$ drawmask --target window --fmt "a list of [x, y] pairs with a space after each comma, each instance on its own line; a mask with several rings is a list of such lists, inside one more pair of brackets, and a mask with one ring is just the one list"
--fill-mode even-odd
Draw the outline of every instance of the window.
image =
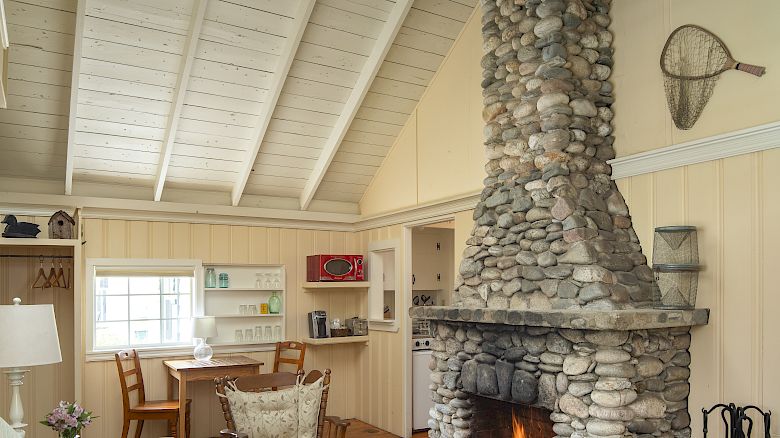
[[112, 351], [125, 348], [148, 348], [192, 345], [191, 328], [198, 288], [197, 283], [200, 262], [163, 260], [112, 260], [98, 259], [87, 261], [91, 282], [90, 292], [91, 328], [91, 352]]

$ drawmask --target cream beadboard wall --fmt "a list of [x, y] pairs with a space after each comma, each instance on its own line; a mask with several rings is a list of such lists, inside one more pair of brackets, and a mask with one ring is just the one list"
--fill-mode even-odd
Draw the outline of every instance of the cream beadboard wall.
[[[780, 13], [780, 2], [773, 0], [752, 0], [736, 3], [725, 0], [645, 0], [640, 2], [614, 1], [611, 12], [612, 20], [610, 29], [614, 32], [615, 66], [611, 79], [615, 88], [615, 142], [618, 156], [625, 156], [658, 148], [777, 121], [780, 117], [777, 98], [780, 94], [780, 58], [777, 54], [776, 42], [780, 40], [780, 26], [776, 23]], [[683, 131], [675, 127], [668, 112], [659, 60], [664, 43], [672, 30], [684, 24], [697, 24], [710, 30], [722, 39], [737, 61], [766, 66], [767, 74], [760, 78], [737, 71], [724, 72], [715, 86], [713, 94], [700, 118], [691, 130]]]
[[[661, 225], [688, 224], [697, 226], [701, 260], [705, 268], [700, 275], [697, 306], [711, 308], [710, 325], [693, 330], [691, 394], [689, 404], [694, 433], [701, 431], [701, 408], [719, 402], [749, 403], [777, 411], [780, 407], [780, 372], [775, 365], [780, 362], [780, 350], [773, 334], [780, 330], [780, 322], [775, 316], [780, 309], [780, 297], [773, 289], [774, 271], [780, 259], [774, 249], [780, 247], [780, 236], [775, 225], [780, 219], [780, 213], [775, 192], [780, 180], [775, 170], [780, 163], [780, 149], [764, 151], [622, 179], [617, 182], [630, 207], [635, 227], [647, 256], [651, 257], [653, 228]], [[780, 93], [780, 62], [774, 43], [780, 39], [776, 18], [780, 15], [780, 3], [770, 0], [753, 0], [736, 5], [722, 0], [693, 0], [682, 2], [667, 0], [651, 0], [640, 2], [613, 2], [611, 30], [615, 33], [615, 121], [616, 149], [619, 157], [778, 121], [777, 97]], [[674, 28], [687, 23], [698, 24], [712, 31], [723, 40], [737, 60], [767, 66], [767, 74], [761, 78], [734, 71], [723, 73], [700, 119], [690, 131], [675, 128], [668, 112], [658, 60], [666, 37]], [[776, 421], [771, 430], [774, 437], [780, 436], [780, 429]]]
[[[163, 258], [200, 259], [205, 262], [228, 263], [284, 264], [287, 271], [288, 294], [286, 298], [287, 338], [301, 340], [309, 335], [305, 317], [310, 310], [327, 310], [329, 316], [343, 319], [357, 315], [365, 316], [366, 300], [365, 291], [304, 292], [300, 285], [305, 279], [305, 256], [319, 253], [364, 253], [371, 233], [332, 232], [240, 226], [137, 221], [87, 219], [85, 225], [85, 256], [89, 258]], [[368, 347], [358, 344], [309, 347], [306, 356], [306, 370], [332, 368], [333, 380], [328, 407], [329, 414], [337, 416], [391, 420], [393, 413], [386, 405], [392, 400], [392, 384], [378, 378], [377, 372], [385, 376], [394, 365], [389, 358], [398, 357], [397, 352], [384, 343], [382, 337], [372, 337]], [[83, 362], [83, 405], [101, 417], [85, 431], [84, 437], [119, 437], [122, 420], [122, 403], [116, 367], [113, 361]], [[207, 382], [190, 383], [190, 395], [193, 400], [192, 424], [193, 438], [211, 437], [226, 426], [212, 385]], [[162, 359], [142, 359], [142, 365], [148, 398], [166, 398], [166, 375]], [[143, 437], [157, 437], [165, 435], [165, 422], [146, 422]], [[262, 372], [269, 372], [273, 362], [273, 351], [248, 354], [265, 362]], [[369, 393], [375, 398], [369, 403]]]
[[482, 56], [479, 7], [477, 7], [442, 64], [367, 190], [360, 203], [361, 214], [368, 217], [400, 209], [431, 203], [478, 192], [484, 175], [484, 155], [482, 143], [482, 123], [481, 69], [479, 61]]

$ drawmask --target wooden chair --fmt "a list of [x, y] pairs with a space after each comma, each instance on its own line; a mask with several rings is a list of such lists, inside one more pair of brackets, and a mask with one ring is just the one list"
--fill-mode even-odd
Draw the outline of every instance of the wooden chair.
[[[216, 386], [224, 416], [228, 427], [220, 432], [220, 437], [229, 438], [246, 438], [246, 434], [237, 431], [230, 408], [229, 402], [225, 395], [225, 389], [231, 381], [238, 390], [246, 392], [259, 392], [272, 390], [272, 388], [283, 388], [295, 385], [298, 378], [303, 375], [303, 370], [296, 373], [280, 372], [237, 378], [226, 377], [215, 379]], [[326, 412], [331, 371], [326, 368], [323, 382], [324, 386], [318, 419], [317, 438], [345, 438], [349, 422], [334, 416], [326, 416]], [[322, 372], [315, 370], [309, 373], [303, 380], [303, 384], [311, 384], [323, 376]]]
[[[127, 438], [131, 421], [137, 421], [135, 437], [140, 438], [145, 420], [167, 420], [170, 436], [179, 437], [178, 430], [179, 404], [178, 400], [146, 400], [143, 377], [139, 358], [135, 349], [119, 351], [115, 356], [123, 398], [123, 428], [121, 438]], [[186, 400], [186, 406], [187, 414], [185, 428], [185, 437], [190, 438], [190, 400]], [[136, 406], [131, 406], [130, 395], [133, 391], [138, 391], [137, 402]], [[124, 360], [131, 360], [131, 367], [125, 370], [123, 364]], [[128, 385], [128, 377], [135, 375], [135, 383]]]
[[[283, 342], [277, 342], [273, 370], [274, 373], [280, 372], [279, 371], [280, 364], [288, 364], [296, 366], [296, 372], [302, 371], [304, 366], [304, 359], [307, 345], [303, 342], [291, 341], [285, 341]], [[283, 357], [282, 353], [287, 351], [297, 351], [297, 358], [287, 357]]]

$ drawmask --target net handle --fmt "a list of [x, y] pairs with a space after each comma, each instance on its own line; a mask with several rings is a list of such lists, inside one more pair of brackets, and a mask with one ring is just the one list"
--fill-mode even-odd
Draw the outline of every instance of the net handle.
[[765, 67], [745, 63], [737, 62], [735, 68], [735, 69], [741, 71], [760, 77], [764, 75], [766, 70]]

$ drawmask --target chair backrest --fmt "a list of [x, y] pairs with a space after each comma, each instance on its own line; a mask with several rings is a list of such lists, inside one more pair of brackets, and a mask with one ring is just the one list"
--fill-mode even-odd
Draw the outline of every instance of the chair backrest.
[[[303, 370], [296, 373], [279, 372], [234, 378], [228, 376], [215, 379], [216, 389], [227, 425], [227, 429], [236, 430], [229, 402], [225, 396], [226, 387], [232, 382], [238, 390], [246, 392], [261, 392], [295, 385], [298, 379], [303, 376]], [[314, 369], [303, 378], [303, 384], [311, 384], [324, 376], [323, 383], [324, 387], [320, 405], [320, 410], [318, 418], [317, 437], [322, 437], [323, 435], [331, 371], [327, 368], [323, 373]]]
[[[323, 383], [323, 387], [318, 418], [317, 437], [320, 438], [324, 437], [324, 424], [328, 399], [329, 386], [331, 378], [331, 369], [325, 369]], [[316, 382], [319, 378], [323, 377], [323, 373], [318, 370], [311, 370], [306, 376], [303, 381], [304, 384], [310, 384]]]
[[216, 391], [219, 396], [219, 399], [228, 430], [237, 430], [234, 421], [229, 402], [226, 396], [226, 388], [232, 383], [239, 390], [245, 392], [258, 392], [269, 391], [273, 389], [281, 387], [283, 388], [295, 385], [302, 372], [297, 374], [286, 372], [274, 372], [276, 373], [261, 374], [237, 378], [227, 376], [215, 379]]
[[[115, 358], [122, 392], [123, 404], [126, 413], [131, 408], [130, 401], [130, 394], [135, 391], [138, 391], [138, 403], [145, 403], [145, 392], [142, 372], [138, 355], [135, 349], [121, 350], [115, 354]], [[129, 361], [131, 366], [125, 370], [122, 362]], [[129, 384], [128, 378], [135, 375], [135, 383]]]
[[[277, 342], [273, 370], [274, 373], [279, 372], [280, 364], [288, 364], [296, 366], [296, 372], [303, 370], [306, 347], [307, 346], [304, 342], [290, 341], [285, 341], [281, 342]], [[296, 352], [297, 357], [288, 357], [282, 356], [282, 353], [292, 351]]]

